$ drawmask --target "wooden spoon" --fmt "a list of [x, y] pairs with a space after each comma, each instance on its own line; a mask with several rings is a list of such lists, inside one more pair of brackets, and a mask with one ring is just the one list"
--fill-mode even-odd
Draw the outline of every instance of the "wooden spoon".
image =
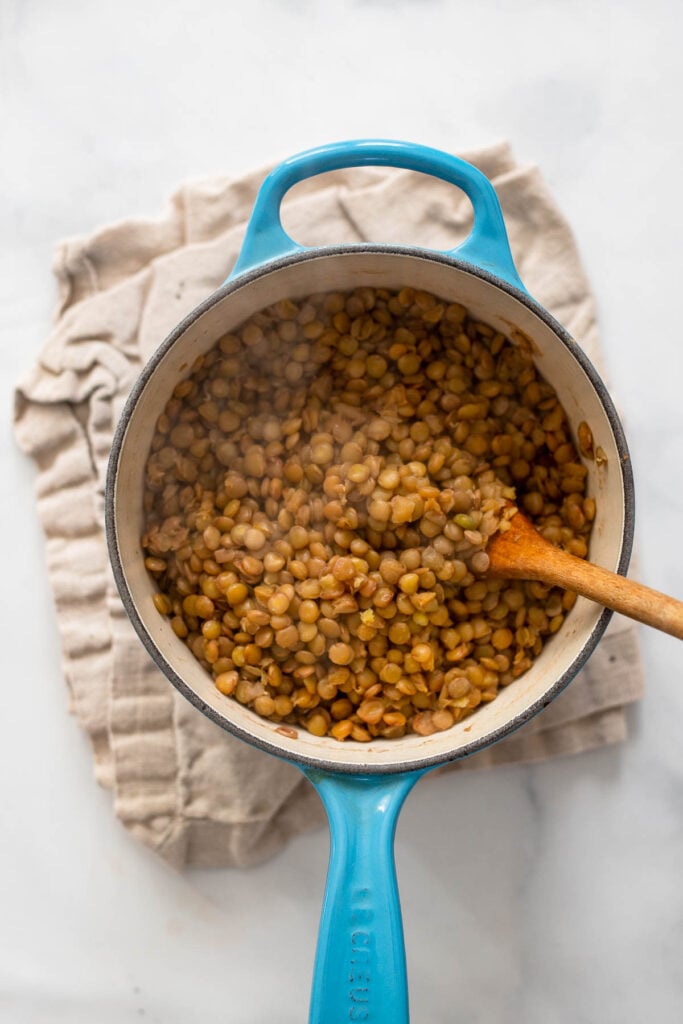
[[509, 519], [510, 527], [506, 532], [498, 532], [486, 547], [490, 562], [489, 573], [496, 577], [537, 580], [574, 591], [607, 607], [683, 640], [683, 602], [567, 553], [543, 538], [523, 514], [517, 512]]

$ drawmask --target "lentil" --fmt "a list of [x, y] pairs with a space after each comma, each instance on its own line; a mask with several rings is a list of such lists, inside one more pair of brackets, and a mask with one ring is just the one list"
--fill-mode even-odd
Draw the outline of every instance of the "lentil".
[[196, 361], [189, 377], [176, 386], [157, 425], [146, 465], [144, 559], [156, 587], [154, 606], [213, 677], [217, 690], [274, 722], [286, 736], [298, 725], [314, 735], [361, 742], [448, 730], [524, 673], [573, 606], [577, 595], [533, 582], [488, 580], [487, 542], [519, 504], [546, 538], [583, 558], [597, 509], [586, 490], [586, 470], [579, 457], [603, 459], [586, 422], [577, 428], [578, 450], [554, 390], [536, 371], [528, 344], [514, 332], [511, 340], [470, 316], [464, 307], [407, 287], [397, 292], [370, 288], [282, 301], [256, 314]]

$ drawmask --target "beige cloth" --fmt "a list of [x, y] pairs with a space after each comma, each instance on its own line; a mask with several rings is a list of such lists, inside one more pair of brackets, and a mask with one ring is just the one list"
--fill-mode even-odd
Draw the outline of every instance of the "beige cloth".
[[[109, 568], [103, 533], [103, 489], [111, 435], [127, 394], [142, 365], [173, 326], [224, 279], [237, 254], [262, 172], [234, 181], [221, 178], [181, 187], [162, 221], [127, 221], [58, 246], [54, 267], [60, 291], [56, 323], [36, 367], [19, 386], [16, 397], [16, 431], [21, 446], [37, 462], [37, 507], [45, 531], [48, 571], [55, 599], [72, 710], [92, 742], [97, 780], [113, 791], [115, 812], [132, 833], [174, 865], [245, 865], [272, 855], [291, 835], [321, 823], [323, 814], [317, 797], [299, 772], [225, 734], [178, 695], [147, 656], [122, 610]], [[285, 222], [293, 236], [306, 243], [397, 241], [447, 249], [467, 233], [470, 205], [453, 186], [407, 172], [375, 168], [334, 173], [297, 186], [286, 205]], [[502, 203], [517, 266], [530, 291], [578, 338], [592, 359], [600, 363], [594, 303], [569, 230], [535, 167], [517, 167], [505, 143], [466, 156], [493, 180]], [[635, 629], [617, 618], [585, 670], [550, 708], [512, 737], [462, 763], [467, 768], [547, 758], [622, 740], [626, 734], [625, 706], [641, 696], [642, 680]]]

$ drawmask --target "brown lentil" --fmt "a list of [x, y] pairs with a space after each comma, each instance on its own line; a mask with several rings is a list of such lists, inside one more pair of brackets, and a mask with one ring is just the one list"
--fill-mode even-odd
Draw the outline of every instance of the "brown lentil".
[[154, 605], [213, 678], [218, 690], [272, 721], [289, 736], [296, 725], [315, 735], [362, 742], [414, 733], [427, 736], [455, 725], [525, 672], [572, 607], [577, 595], [534, 582], [489, 580], [486, 544], [518, 504], [547, 538], [583, 558], [597, 511], [580, 457], [603, 458], [585, 421], [577, 429], [578, 450], [555, 392], [537, 372], [524, 339], [513, 331], [511, 340], [470, 316], [464, 307], [406, 287], [397, 292], [367, 288], [282, 301], [258, 313], [196, 361], [189, 377], [177, 385], [159, 420], [146, 465], [144, 557], [156, 587]]

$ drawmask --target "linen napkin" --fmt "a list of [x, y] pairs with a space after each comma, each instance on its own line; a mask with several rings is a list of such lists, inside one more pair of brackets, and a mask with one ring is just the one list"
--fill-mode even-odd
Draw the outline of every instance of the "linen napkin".
[[[263, 171], [236, 180], [220, 177], [181, 186], [160, 221], [128, 220], [58, 245], [53, 266], [60, 294], [55, 323], [36, 365], [16, 389], [15, 427], [19, 443], [37, 464], [36, 503], [45, 534], [48, 576], [54, 595], [71, 709], [91, 741], [97, 780], [112, 791], [115, 813], [130, 832], [174, 866], [245, 866], [274, 854], [292, 835], [321, 824], [323, 813], [319, 800], [298, 770], [245, 745], [212, 724], [179, 695], [150, 660], [124, 614], [109, 567], [103, 531], [103, 489], [112, 434], [127, 394], [143, 364], [175, 324], [224, 280], [236, 258]], [[365, 167], [321, 176], [295, 187], [282, 213], [287, 230], [305, 245], [368, 241], [391, 241], [447, 249], [465, 237], [471, 225], [471, 206], [462, 193], [445, 183], [412, 172]], [[535, 166], [517, 166], [505, 142], [463, 155], [491, 178], [501, 201], [517, 267], [530, 292], [562, 322], [600, 369], [601, 359], [594, 301], [569, 228]], [[643, 684], [635, 626], [616, 616], [586, 668], [550, 707], [511, 737], [455, 766], [460, 770], [574, 754], [626, 738], [626, 707], [641, 696]]]

